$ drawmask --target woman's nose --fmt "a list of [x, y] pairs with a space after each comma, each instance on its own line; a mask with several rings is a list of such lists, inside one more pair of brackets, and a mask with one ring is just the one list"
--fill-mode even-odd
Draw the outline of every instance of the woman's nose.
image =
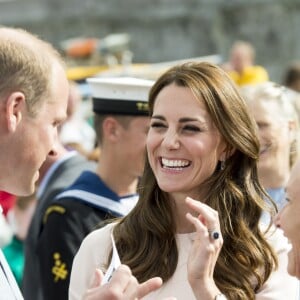
[[180, 143], [179, 138], [177, 133], [173, 131], [169, 131], [171, 132], [167, 132], [164, 138], [164, 140], [163, 142], [168, 149], [178, 149], [180, 145]]

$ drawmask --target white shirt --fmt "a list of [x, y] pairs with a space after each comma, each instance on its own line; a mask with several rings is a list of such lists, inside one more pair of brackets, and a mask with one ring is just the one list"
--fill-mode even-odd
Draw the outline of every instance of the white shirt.
[[[102, 228], [94, 231], [87, 236], [82, 243], [80, 248], [74, 259], [71, 275], [69, 293], [69, 300], [79, 300], [89, 287], [94, 275], [95, 269], [103, 266], [107, 260], [111, 247], [111, 232], [114, 225], [110, 224]], [[272, 246], [278, 257], [278, 269], [272, 272], [269, 278], [262, 287], [256, 294], [256, 300], [294, 300], [298, 299], [298, 280], [287, 273], [287, 264], [288, 258], [287, 254], [289, 247], [287, 240], [283, 235], [281, 230], [275, 228], [269, 232], [266, 237], [268, 241]], [[143, 298], [145, 300], [157, 300], [172, 296], [180, 300], [188, 299], [193, 300], [195, 297], [187, 279], [187, 261], [193, 241], [194, 233], [188, 234], [177, 234], [176, 237], [179, 253], [178, 264], [175, 272], [171, 278], [156, 291]]]
[[0, 248], [0, 300], [23, 300], [23, 297], [15, 279], [4, 256], [2, 251]]

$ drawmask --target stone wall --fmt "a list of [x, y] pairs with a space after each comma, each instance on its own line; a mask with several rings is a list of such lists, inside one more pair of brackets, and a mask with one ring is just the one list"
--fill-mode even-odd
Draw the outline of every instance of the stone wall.
[[225, 61], [228, 55], [228, 51], [234, 40], [241, 39], [250, 41], [255, 47], [257, 51], [257, 62], [265, 66], [271, 75], [271, 79], [280, 82], [285, 69], [290, 62], [300, 58], [300, 0], [169, 0], [19, 0], [4, 2], [0, 2], [0, 23], [13, 26], [21, 26], [43, 37], [57, 46], [61, 40], [78, 36], [95, 36], [100, 38], [112, 33], [125, 32], [129, 33], [131, 37], [130, 47], [134, 54], [133, 62], [156, 62], [167, 61], [212, 54], [220, 54]]

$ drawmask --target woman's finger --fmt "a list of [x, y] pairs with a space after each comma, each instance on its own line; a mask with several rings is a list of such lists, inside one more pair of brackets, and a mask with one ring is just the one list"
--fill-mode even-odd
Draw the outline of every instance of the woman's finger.
[[197, 218], [206, 226], [208, 231], [212, 232], [215, 231], [220, 232], [220, 226], [219, 221], [218, 212], [207, 205], [198, 201], [195, 200], [189, 197], [186, 198], [186, 203], [194, 210], [199, 214]]
[[141, 284], [140, 285], [138, 291], [138, 297], [139, 299], [142, 298], [151, 292], [155, 291], [156, 290], [161, 287], [161, 286], [163, 282], [161, 278], [159, 277], [154, 277]]
[[96, 269], [94, 275], [93, 281], [90, 287], [90, 288], [94, 288], [100, 286], [103, 278], [103, 274], [101, 270], [100, 269]]

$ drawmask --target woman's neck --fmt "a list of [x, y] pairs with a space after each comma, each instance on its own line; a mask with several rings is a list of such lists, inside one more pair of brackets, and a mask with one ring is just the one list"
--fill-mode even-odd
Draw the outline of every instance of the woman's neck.
[[169, 194], [169, 199], [172, 203], [172, 208], [176, 226], [176, 233], [190, 233], [195, 231], [195, 229], [193, 225], [187, 220], [186, 215], [188, 212], [194, 215], [195, 215], [195, 212], [190, 209], [185, 202], [186, 197], [191, 196], [187, 195], [179, 194], [173, 195], [175, 194]]

